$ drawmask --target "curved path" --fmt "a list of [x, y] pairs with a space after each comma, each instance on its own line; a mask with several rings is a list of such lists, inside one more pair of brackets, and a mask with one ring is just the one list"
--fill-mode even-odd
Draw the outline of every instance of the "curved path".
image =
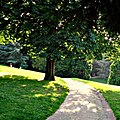
[[64, 78], [65, 82], [68, 84], [70, 91], [68, 95], [63, 103], [57, 111], [51, 116], [46, 120], [116, 120], [112, 111], [107, 103], [100, 93], [95, 89], [90, 86], [80, 82], [74, 81], [68, 78]]

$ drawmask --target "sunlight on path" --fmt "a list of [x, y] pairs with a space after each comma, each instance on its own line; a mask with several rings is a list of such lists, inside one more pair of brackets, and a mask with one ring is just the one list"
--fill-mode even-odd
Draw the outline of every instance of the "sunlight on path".
[[49, 117], [47, 120], [115, 120], [115, 118], [112, 111], [107, 103], [99, 92], [98, 92], [93, 88], [88, 85], [85, 84], [80, 82], [74, 81], [70, 79], [64, 78], [65, 81], [68, 85], [70, 89], [70, 91], [64, 102], [56, 112], [56, 113]]

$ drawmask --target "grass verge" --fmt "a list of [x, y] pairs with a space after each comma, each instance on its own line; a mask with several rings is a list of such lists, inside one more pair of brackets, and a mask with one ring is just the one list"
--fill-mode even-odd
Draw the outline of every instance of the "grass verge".
[[55, 112], [59, 107], [64, 100], [68, 92], [68, 89], [66, 83], [64, 82], [59, 78], [56, 79], [56, 81], [38, 81], [38, 75], [40, 78], [41, 74], [39, 73], [23, 70], [21, 68], [20, 72], [19, 69], [6, 67], [0, 66], [0, 70], [3, 72], [8, 72], [11, 74], [9, 75], [0, 76], [0, 120], [44, 120]]
[[100, 83], [87, 80], [80, 79], [76, 78], [73, 78], [73, 80], [76, 80], [87, 84], [95, 88], [101, 92], [108, 103], [113, 111], [115, 115], [116, 119], [116, 120], [120, 120], [120, 87], [118, 86], [111, 85]]

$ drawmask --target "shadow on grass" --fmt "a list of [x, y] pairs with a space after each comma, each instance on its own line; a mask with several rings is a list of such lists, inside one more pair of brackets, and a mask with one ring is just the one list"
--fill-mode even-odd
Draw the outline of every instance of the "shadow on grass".
[[[95, 82], [106, 84], [107, 84], [107, 78], [105, 79], [104, 77], [103, 79], [99, 78], [91, 78], [88, 80], [80, 79], [84, 81], [84, 83]], [[80, 78], [72, 78], [72, 79], [76, 80]]]
[[102, 83], [107, 84], [107, 78], [105, 79], [104, 77], [103, 79], [99, 78], [90, 78], [90, 81]]
[[59, 84], [55, 81], [40, 81], [28, 79], [27, 77], [21, 76], [11, 75], [13, 76], [7, 75], [5, 76], [0, 77], [0, 120], [40, 120], [44, 120], [51, 115], [58, 109], [60, 105], [64, 100], [65, 96], [66, 97], [68, 90], [67, 88]]

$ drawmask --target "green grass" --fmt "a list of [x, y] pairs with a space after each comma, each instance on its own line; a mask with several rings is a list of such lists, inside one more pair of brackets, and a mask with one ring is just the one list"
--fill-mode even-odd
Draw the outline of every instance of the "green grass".
[[65, 98], [68, 93], [68, 89], [66, 83], [61, 80], [60, 78], [56, 78], [56, 81], [40, 81], [41, 78], [42, 80], [43, 74], [44, 73], [39, 73], [31, 71], [19, 69], [0, 66], [0, 71], [3, 72], [7, 72], [11, 75], [8, 75], [0, 76], [0, 120], [44, 120], [55, 112], [59, 107], [64, 100]]
[[[120, 120], [120, 86], [109, 85], [107, 84], [99, 83], [98, 84], [98, 80], [93, 79], [95, 80], [89, 80], [91, 81], [87, 80], [86, 80], [75, 78], [73, 78], [73, 80], [77, 80], [78, 81], [83, 82], [95, 88], [101, 92], [108, 103], [112, 109], [115, 115], [116, 119], [116, 120]], [[99, 81], [99, 82], [103, 82], [104, 80], [103, 81]], [[97, 82], [95, 82], [96, 80]]]
[[89, 82], [90, 81], [99, 82], [99, 83], [103, 83], [107, 84], [107, 79], [103, 78], [105, 79], [97, 78], [90, 78]]
[[13, 68], [5, 66], [0, 65], [0, 72], [2, 72], [12, 75], [19, 75], [17, 76], [21, 75], [19, 76], [24, 76], [30, 79], [37, 79], [42, 80], [44, 77], [44, 73], [36, 72], [28, 70], [21, 69], [15, 68]]

